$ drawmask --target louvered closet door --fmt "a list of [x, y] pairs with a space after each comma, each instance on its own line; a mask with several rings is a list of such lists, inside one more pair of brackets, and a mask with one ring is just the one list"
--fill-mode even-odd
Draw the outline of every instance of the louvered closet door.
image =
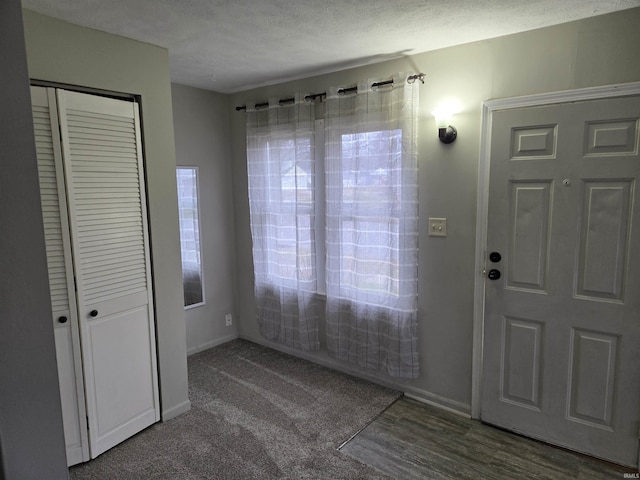
[[35, 135], [47, 258], [58, 371], [68, 466], [88, 460], [89, 456], [82, 370], [77, 312], [75, 301], [70, 242], [59, 136], [55, 97], [55, 90], [32, 86], [31, 93]]
[[137, 104], [103, 97], [57, 90], [77, 287], [77, 298], [85, 379], [90, 448], [92, 458], [159, 420], [155, 341], [144, 185]]

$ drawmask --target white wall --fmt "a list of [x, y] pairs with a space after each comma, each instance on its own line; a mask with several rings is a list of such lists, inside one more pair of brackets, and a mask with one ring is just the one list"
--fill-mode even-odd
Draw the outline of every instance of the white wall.
[[186, 348], [179, 240], [175, 167], [175, 156], [168, 54], [166, 49], [70, 24], [25, 10], [24, 14], [25, 34], [29, 75], [33, 79], [91, 88], [139, 95], [141, 99], [141, 113], [146, 169], [149, 220], [154, 286], [160, 394], [162, 418], [166, 420], [189, 409], [186, 357]]
[[66, 457], [54, 343], [53, 321], [50, 300], [37, 167], [20, 0], [0, 1], [0, 110], [2, 117], [0, 124], [0, 158], [3, 164], [0, 179], [0, 281], [0, 479], [12, 480], [42, 478], [55, 480], [67, 478]]
[[204, 273], [205, 305], [185, 310], [187, 353], [192, 354], [235, 338], [238, 334], [237, 321], [230, 327], [225, 326], [225, 314], [234, 314], [235, 268], [235, 258], [233, 208], [229, 135], [229, 100], [228, 96], [190, 87], [173, 84], [172, 89], [173, 115], [176, 151], [176, 161], [179, 166], [190, 166], [199, 167], [201, 251]]
[[[474, 281], [476, 277], [474, 262], [481, 102], [491, 99], [640, 80], [640, 27], [640, 8], [562, 25], [407, 57], [373, 65], [257, 89], [232, 95], [230, 109], [236, 237], [237, 293], [236, 309], [240, 320], [240, 336], [271, 346], [258, 332], [255, 314], [247, 184], [244, 114], [235, 112], [233, 107], [250, 102], [261, 102], [273, 97], [289, 98], [294, 92], [324, 92], [328, 86], [349, 86], [364, 78], [387, 78], [396, 71], [427, 73], [426, 83], [420, 90], [419, 124], [420, 132], [419, 155], [420, 220], [419, 267], [419, 344], [421, 363], [421, 378], [409, 381], [399, 381], [334, 362], [324, 351], [305, 357], [348, 371], [354, 371], [431, 401], [465, 412], [470, 412], [471, 390]], [[448, 147], [438, 141], [432, 112], [442, 99], [451, 96], [458, 97], [465, 109], [455, 117], [454, 125], [458, 128], [458, 140]], [[429, 237], [427, 233], [427, 217], [447, 217], [447, 238]]]

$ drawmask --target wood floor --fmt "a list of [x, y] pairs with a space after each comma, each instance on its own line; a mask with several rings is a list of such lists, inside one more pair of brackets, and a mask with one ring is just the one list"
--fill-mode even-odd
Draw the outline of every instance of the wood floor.
[[403, 396], [374, 421], [339, 450], [396, 479], [407, 480], [456, 479], [492, 480], [514, 479], [557, 480], [574, 479], [578, 480], [621, 479], [634, 471], [513, 434], [452, 413], [411, 400]]

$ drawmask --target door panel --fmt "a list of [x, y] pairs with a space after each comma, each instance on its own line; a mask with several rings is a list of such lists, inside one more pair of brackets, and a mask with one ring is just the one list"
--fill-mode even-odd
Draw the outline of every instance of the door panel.
[[580, 242], [577, 277], [577, 294], [592, 300], [611, 300], [621, 302], [625, 283], [630, 221], [633, 180], [612, 181], [584, 181], [581, 221]]
[[549, 125], [535, 125], [513, 128], [512, 132], [511, 151], [511, 160], [553, 159], [556, 158], [557, 124], [551, 124]]
[[568, 419], [605, 428], [612, 431], [614, 385], [617, 369], [617, 349], [618, 337], [613, 335], [577, 329], [572, 329], [569, 376], [570, 396], [568, 403]]
[[66, 180], [77, 285], [77, 299], [85, 376], [90, 448], [92, 458], [159, 420], [154, 322], [149, 259], [146, 209], [138, 113], [136, 103], [59, 90], [58, 97]]
[[84, 396], [79, 398], [76, 387], [75, 366], [73, 343], [70, 327], [56, 327], [54, 330], [58, 375], [60, 386], [65, 442], [67, 453], [67, 464], [70, 466], [88, 460], [88, 446], [86, 436], [86, 416], [80, 417], [79, 412], [84, 410]]
[[629, 155], [633, 156], [637, 152], [638, 138], [638, 120], [635, 118], [631, 119], [612, 120], [596, 121], [589, 121], [585, 123], [586, 130], [584, 152], [585, 156], [619, 156]]
[[627, 465], [637, 465], [640, 418], [640, 288], [640, 212], [636, 204], [636, 184], [640, 175], [640, 158], [638, 154], [640, 102], [637, 96], [514, 109], [494, 112], [492, 126], [487, 250], [500, 252], [503, 260], [490, 266], [503, 272], [500, 278], [486, 282], [481, 419], [542, 440]]
[[58, 126], [55, 95], [53, 90], [40, 87], [31, 87], [32, 105], [42, 207], [52, 309], [56, 352], [67, 460], [69, 466], [88, 460], [89, 454], [79, 334], [77, 312], [75, 303], [73, 271], [64, 184]]
[[517, 288], [535, 290], [544, 292], [547, 287], [549, 240], [549, 236], [551, 216], [551, 182], [547, 181], [540, 182], [530, 181], [511, 181], [510, 203], [511, 205], [509, 238], [510, 242], [509, 255], [509, 269], [507, 273], [507, 284], [509, 288]]
[[503, 323], [503, 333], [502, 360], [503, 366], [501, 374], [501, 400], [536, 409], [540, 409], [542, 338], [543, 324], [539, 322], [505, 317]]
[[[101, 406], [96, 412], [97, 437], [100, 442], [108, 439], [117, 432], [127, 438], [155, 422], [154, 385], [149, 374], [149, 363], [148, 353], [151, 349], [148, 328], [149, 312], [145, 305], [112, 314], [102, 314], [87, 323], [87, 335], [89, 347], [93, 356], [91, 375], [94, 379], [93, 385], [96, 398]], [[118, 345], [118, 355], [114, 357], [112, 347]]]

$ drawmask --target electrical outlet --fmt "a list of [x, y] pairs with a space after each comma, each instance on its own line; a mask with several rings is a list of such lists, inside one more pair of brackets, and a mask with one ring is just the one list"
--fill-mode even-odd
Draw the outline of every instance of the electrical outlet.
[[446, 218], [433, 218], [429, 217], [429, 231], [428, 236], [437, 236], [446, 237], [447, 233], [447, 222]]
[[225, 323], [227, 327], [233, 326], [232, 325], [233, 321], [232, 318], [232, 314], [226, 314], [225, 317]]

